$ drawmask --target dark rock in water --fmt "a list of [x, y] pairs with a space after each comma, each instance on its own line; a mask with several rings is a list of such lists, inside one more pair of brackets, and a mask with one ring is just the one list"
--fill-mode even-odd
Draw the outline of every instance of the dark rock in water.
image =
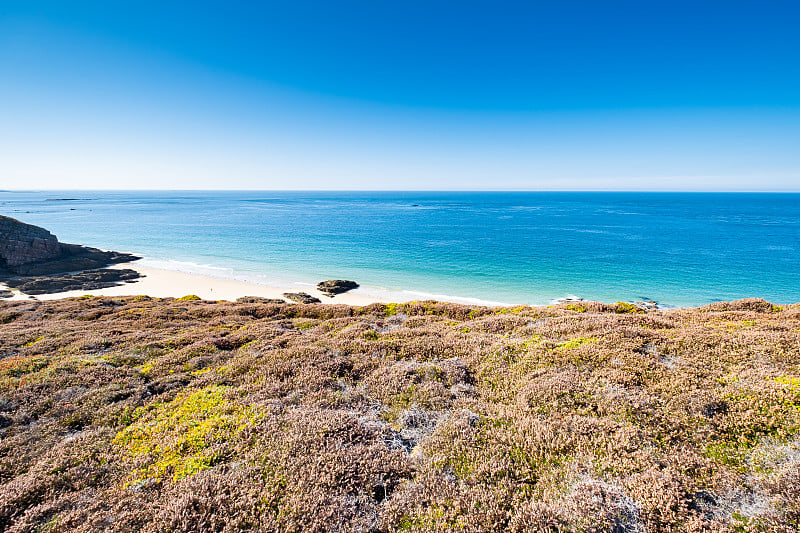
[[328, 280], [318, 283], [317, 288], [319, 291], [331, 297], [335, 296], [337, 294], [343, 293], [356, 288], [360, 286], [356, 281], [342, 280]]
[[61, 243], [53, 234], [43, 228], [21, 222], [15, 219], [0, 215], [0, 278], [4, 279], [14, 275], [29, 276], [39, 276], [99, 268], [113, 264], [133, 261], [141, 258], [130, 254], [101, 250], [74, 244]]
[[283, 296], [292, 301], [299, 303], [307, 304], [314, 303], [321, 303], [321, 300], [306, 293], [302, 292], [298, 293], [283, 293]]
[[130, 269], [100, 269], [71, 274], [33, 277], [21, 277], [11, 278], [6, 281], [7, 285], [29, 295], [44, 294], [63, 292], [74, 290], [95, 290], [120, 285], [124, 282], [129, 282], [142, 276], [137, 271]]
[[2, 289], [0, 289], [0, 298], [8, 298], [13, 297], [13, 292], [8, 290]]
[[253, 296], [244, 296], [236, 299], [236, 303], [250, 303], [273, 304], [282, 304], [286, 303], [284, 300], [280, 299], [269, 298]]

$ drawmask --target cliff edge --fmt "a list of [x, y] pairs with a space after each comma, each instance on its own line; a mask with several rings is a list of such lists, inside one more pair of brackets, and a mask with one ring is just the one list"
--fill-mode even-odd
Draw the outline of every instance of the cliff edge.
[[56, 236], [43, 228], [22, 222], [13, 218], [0, 215], [0, 277], [25, 276], [39, 276], [101, 268], [111, 264], [129, 262], [140, 258], [131, 254], [100, 250], [95, 248], [59, 242]]

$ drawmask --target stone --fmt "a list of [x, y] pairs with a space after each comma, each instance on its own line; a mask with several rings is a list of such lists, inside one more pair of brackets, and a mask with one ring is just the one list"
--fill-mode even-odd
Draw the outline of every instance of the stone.
[[360, 286], [357, 282], [348, 280], [327, 280], [317, 284], [317, 289], [324, 294], [330, 297], [333, 297], [337, 294], [343, 293], [356, 288]]
[[51, 260], [62, 255], [63, 251], [61, 245], [55, 236], [43, 228], [21, 222], [10, 217], [0, 216], [0, 267], [13, 272], [15, 268], [28, 263]]
[[70, 274], [29, 277], [16, 277], [6, 280], [7, 285], [29, 295], [46, 294], [78, 290], [96, 290], [119, 285], [125, 282], [140, 278], [142, 274], [132, 269], [99, 269]]
[[237, 298], [236, 303], [248, 303], [271, 304], [282, 304], [286, 303], [285, 301], [280, 299], [260, 297], [254, 296], [245, 296]]
[[283, 293], [284, 297], [292, 301], [299, 303], [307, 304], [316, 303], [321, 303], [321, 300], [308, 294], [304, 292], [298, 293]]
[[639, 308], [646, 311], [652, 311], [660, 309], [660, 305], [657, 301], [651, 300], [646, 300], [644, 301], [638, 301], [634, 302], [634, 305]]
[[575, 296], [567, 296], [565, 297], [557, 298], [550, 303], [557, 305], [568, 303], [574, 303], [586, 301], [583, 298]]
[[22, 222], [13, 218], [0, 215], [0, 278], [4, 279], [13, 275], [30, 276], [38, 276], [100, 268], [113, 264], [133, 261], [141, 258], [130, 254], [101, 250], [94, 248], [59, 242], [56, 236], [43, 228]]

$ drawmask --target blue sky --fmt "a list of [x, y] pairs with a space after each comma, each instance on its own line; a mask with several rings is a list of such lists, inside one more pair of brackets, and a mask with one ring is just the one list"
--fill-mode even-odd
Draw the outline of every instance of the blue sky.
[[800, 2], [632, 1], [628, 2], [348, 1], [326, 2], [106, 2], [3, 0], [0, 10], [0, 188], [476, 189], [593, 190], [800, 190]]

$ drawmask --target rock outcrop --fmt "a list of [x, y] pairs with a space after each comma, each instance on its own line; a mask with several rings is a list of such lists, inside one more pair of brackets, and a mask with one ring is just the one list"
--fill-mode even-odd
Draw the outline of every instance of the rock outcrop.
[[287, 303], [283, 300], [279, 299], [262, 297], [254, 296], [243, 296], [236, 299], [236, 303], [248, 303], [271, 304], [282, 304]]
[[9, 279], [5, 282], [8, 286], [30, 295], [47, 294], [77, 290], [96, 290], [119, 285], [124, 282], [131, 282], [141, 277], [140, 273], [132, 269], [102, 269], [81, 272], [73, 274], [69, 274], [35, 277], [17, 277]]
[[50, 260], [61, 256], [62, 248], [56, 237], [44, 228], [24, 223], [10, 217], [0, 216], [0, 266], [10, 270], [25, 264]]
[[304, 292], [300, 292], [298, 293], [284, 293], [283, 296], [292, 301], [299, 303], [307, 304], [316, 303], [321, 303], [321, 300], [308, 294]]
[[317, 289], [324, 294], [330, 297], [340, 294], [359, 287], [358, 282], [347, 280], [327, 280], [317, 284]]
[[112, 264], [129, 262], [140, 258], [131, 254], [101, 250], [74, 244], [60, 243], [56, 237], [44, 228], [24, 223], [12, 218], [0, 215], [0, 277], [5, 278], [13, 276], [41, 276], [101, 268]]

